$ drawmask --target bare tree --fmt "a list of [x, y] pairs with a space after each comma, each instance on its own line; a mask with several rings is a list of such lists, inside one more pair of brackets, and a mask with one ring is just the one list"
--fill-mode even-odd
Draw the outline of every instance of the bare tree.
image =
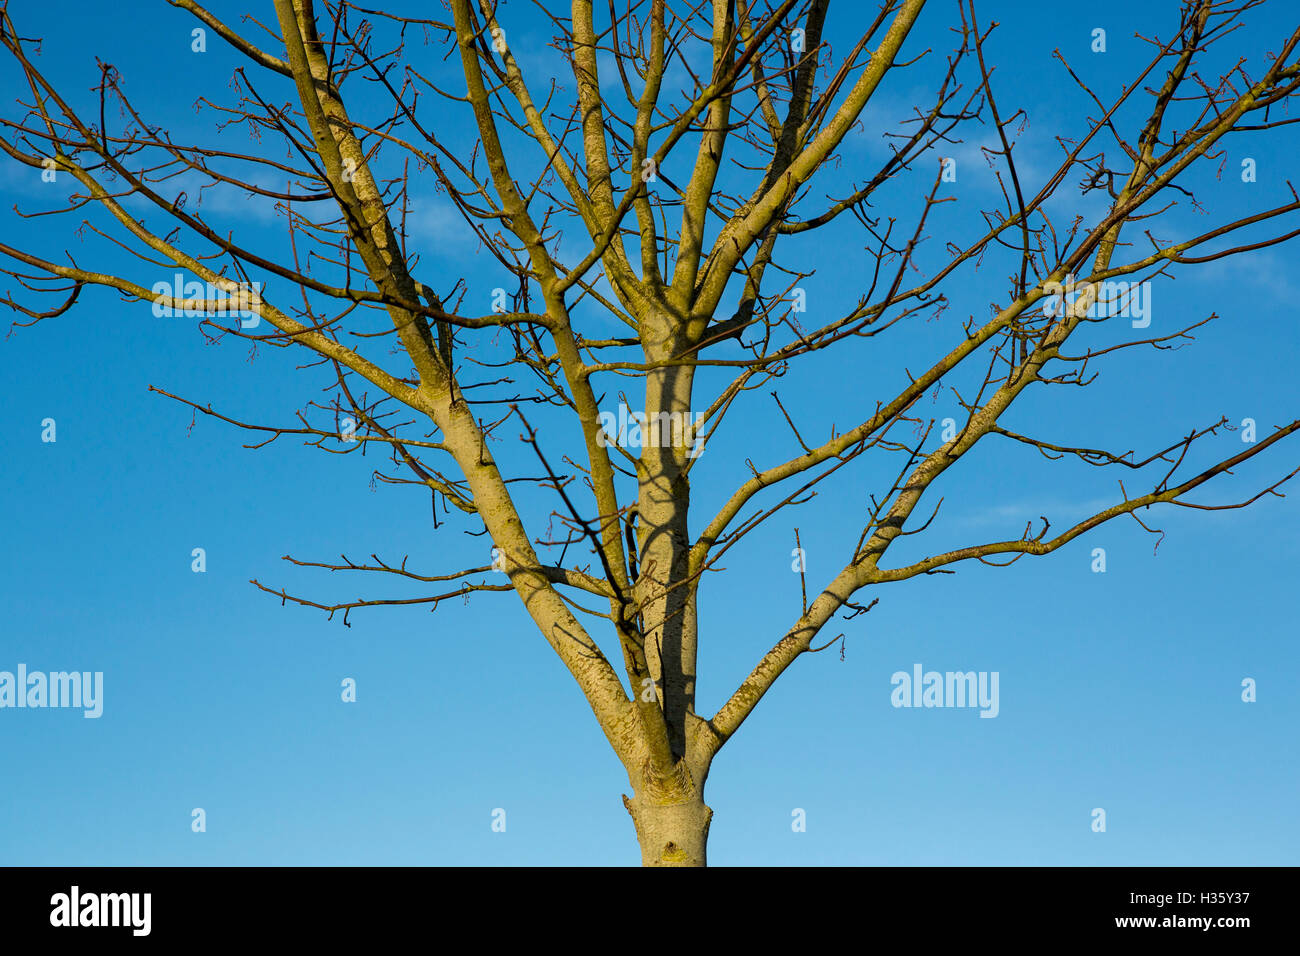
[[[228, 103], [205, 100], [221, 127], [247, 130], [253, 151], [184, 143], [137, 111], [116, 69], [102, 61], [94, 108], [82, 110], [53, 84], [6, 6], [0, 37], [27, 84], [0, 140], [9, 159], [77, 184], [63, 206], [23, 212], [47, 235], [62, 213], [140, 260], [133, 276], [34, 254], [33, 243], [5, 237], [10, 304], [28, 324], [72, 311], [86, 285], [114, 288], [126, 299], [201, 315], [205, 334], [300, 351], [329, 379], [328, 399], [309, 402], [291, 425], [235, 421], [194, 396], [164, 395], [261, 435], [258, 446], [293, 435], [334, 454], [385, 450], [380, 479], [430, 491], [435, 527], [487, 532], [495, 550], [479, 567], [418, 573], [394, 558], [292, 563], [418, 583], [423, 597], [328, 603], [254, 581], [264, 592], [344, 617], [361, 606], [438, 602], [477, 591], [513, 591], [577, 683], [629, 777], [629, 809], [646, 865], [704, 865], [711, 812], [702, 794], [713, 759], [789, 665], [835, 639], [818, 636], [833, 618], [869, 611], [881, 586], [974, 560], [995, 564], [1052, 552], [1107, 521], [1164, 504], [1195, 509], [1238, 508], [1276, 491], [1292, 471], [1244, 501], [1192, 502], [1188, 495], [1299, 429], [1292, 420], [1228, 459], [1190, 468], [1193, 444], [1227, 422], [1191, 424], [1150, 454], [1071, 446], [1002, 427], [1005, 411], [1032, 387], [1086, 386], [1103, 357], [1128, 348], [1171, 349], [1214, 315], [1165, 334], [1135, 340], [1113, 320], [1138, 284], [1295, 238], [1300, 199], [1182, 236], [1170, 211], [1196, 202], [1190, 170], [1214, 167], [1229, 134], [1259, 137], [1290, 123], [1284, 108], [1300, 89], [1299, 30], [1212, 73], [1203, 66], [1258, 0], [1191, 0], [1149, 46], [1147, 63], [1109, 100], [1093, 92], [1057, 53], [1089, 116], [1060, 145], [1057, 166], [1032, 182], [1015, 158], [1024, 112], [1005, 107], [984, 49], [996, 25], [979, 19], [974, 2], [927, 11], [953, 49], [902, 54], [925, 0], [896, 0], [852, 9], [860, 29], [831, 50], [828, 0], [720, 0], [692, 5], [655, 0], [574, 0], [564, 16], [547, 12], [562, 76], [528, 75], [496, 0], [448, 0], [449, 20], [406, 18], [347, 1], [274, 0], [274, 20], [227, 24], [193, 0], [169, 0], [243, 55]], [[697, 601], [730, 549], [777, 513], [810, 500], [819, 482], [870, 453], [897, 477], [875, 494], [840, 571], [805, 594], [802, 611], [715, 714], [696, 714]], [[1143, 487], [1075, 525], [941, 550], [902, 565], [886, 559], [899, 537], [937, 531], [933, 485], [989, 435], [1128, 475]], [[907, 330], [942, 317], [951, 345], [908, 373], [905, 388], [864, 401], [850, 425], [815, 439], [768, 387], [813, 353]], [[439, 262], [422, 266], [407, 251], [410, 200], [443, 193], [509, 280], [480, 311]], [[712, 459], [698, 453], [723, 426], [788, 428], [791, 458], [751, 469], [717, 512], [691, 518], [691, 479]], [[853, 221], [859, 222], [869, 251], [830, 268], [833, 283], [863, 282], [855, 307], [809, 324], [793, 250]], [[896, 72], [923, 73], [934, 94], [888, 135], [891, 155], [876, 169], [835, 172], [845, 139]], [[972, 229], [943, 189], [950, 147], [966, 130], [986, 136], [1002, 199]], [[212, 191], [252, 197], [276, 207], [286, 226], [269, 253], [254, 229], [218, 230], [192, 199]], [[975, 265], [1006, 262], [988, 319], [944, 317], [950, 283], [970, 281]], [[946, 386], [965, 411], [948, 434], [916, 409], [919, 398]], [[1061, 221], [1059, 197], [1074, 186], [1109, 197], [1102, 216]], [[639, 439], [619, 441], [610, 409], [628, 389]], [[620, 337], [585, 337], [577, 318], [598, 313], [627, 327]], [[463, 79], [463, 89], [439, 87], [434, 71], [440, 44]], [[491, 444], [516, 434], [522, 444], [509, 468]], [[541, 489], [554, 497], [551, 513], [524, 514]], [[1066, 348], [1086, 327], [1111, 340]], [[192, 278], [182, 289], [156, 280], [178, 269]], [[934, 253], [933, 231], [963, 238]], [[292, 288], [280, 301], [257, 290]]]

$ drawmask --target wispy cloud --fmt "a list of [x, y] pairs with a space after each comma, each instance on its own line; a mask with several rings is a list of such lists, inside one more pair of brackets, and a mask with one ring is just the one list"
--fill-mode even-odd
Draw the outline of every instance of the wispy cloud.
[[1026, 522], [1034, 522], [1036, 527], [1041, 527], [1041, 517], [1045, 517], [1058, 529], [1067, 521], [1076, 521], [1117, 504], [1121, 500], [1117, 494], [1112, 497], [1096, 497], [1085, 499], [1069, 499], [1060, 497], [1025, 499], [946, 515], [949, 527], [978, 528], [998, 527], [1006, 529], [1008, 534], [1019, 534]]

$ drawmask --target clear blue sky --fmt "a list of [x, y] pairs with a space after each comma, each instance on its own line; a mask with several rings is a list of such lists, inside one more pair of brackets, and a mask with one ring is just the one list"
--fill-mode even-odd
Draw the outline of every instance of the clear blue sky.
[[[424, 493], [369, 482], [371, 459], [331, 456], [286, 440], [254, 453], [237, 431], [148, 392], [151, 383], [247, 420], [287, 424], [324, 382], [276, 350], [204, 344], [193, 320], [153, 318], [149, 306], [91, 290], [74, 312], [3, 340], [5, 449], [0, 481], [5, 546], [0, 552], [0, 669], [104, 671], [104, 717], [57, 710], [0, 710], [0, 862], [14, 864], [634, 864], [640, 857], [620, 796], [629, 785], [579, 692], [511, 595], [482, 595], [438, 609], [383, 608], [353, 613], [350, 627], [256, 591], [250, 577], [325, 601], [414, 593], [383, 580], [293, 569], [279, 558], [403, 557], [428, 574], [486, 562], [485, 543], [456, 523], [435, 533]], [[715, 761], [705, 797], [714, 810], [709, 859], [718, 864], [1292, 864], [1300, 847], [1296, 751], [1300, 677], [1294, 605], [1299, 526], [1294, 493], [1238, 512], [1153, 511], [1143, 519], [1168, 533], [1159, 546], [1129, 518], [1049, 556], [999, 570], [976, 565], [879, 589], [871, 614], [829, 626], [848, 646], [799, 660]], [[1151, 452], [1223, 416], [1267, 426], [1296, 417], [1295, 244], [1155, 284], [1152, 334], [1171, 332], [1216, 310], [1221, 315], [1180, 352], [1119, 352], [1090, 389], [1036, 389], [1005, 422], [1051, 441]], [[794, 525], [800, 528], [814, 591], [844, 565], [875, 494], [899, 466], [890, 458], [843, 470], [812, 504], [784, 513], [731, 552], [701, 594], [700, 710], [711, 715], [798, 615], [799, 579], [790, 569]], [[1133, 33], [1168, 35], [1174, 4], [1102, 3], [1088, 10], [1005, 1], [982, 5], [982, 19], [1003, 21], [989, 47], [1002, 112], [1029, 110], [1021, 149], [1031, 190], [1090, 105], [1051, 56], [1057, 47], [1106, 99], [1147, 54]], [[17, 0], [9, 5], [22, 33], [47, 38], [41, 64], [85, 108], [100, 58], [114, 63], [149, 120], [182, 134], [207, 129], [213, 114], [191, 108], [200, 94], [225, 101], [236, 56], [210, 35], [207, 54], [190, 52], [191, 18], [161, 3], [131, 6]], [[1115, 472], [1059, 463], [992, 438], [951, 474], [937, 524], [888, 561], [1016, 535], [1043, 514], [1058, 528], [1119, 499]], [[958, 333], [959, 322], [1004, 296], [1006, 259], [962, 272], [946, 315], [817, 357], [780, 384], [783, 402], [810, 433], [855, 424]], [[1203, 214], [1183, 208], [1163, 222], [1168, 239], [1285, 201], [1300, 138], [1292, 127], [1226, 144], [1223, 176], [1198, 179]], [[798, 452], [764, 388], [708, 448], [694, 479], [698, 530], [747, 472]], [[57, 255], [66, 246], [86, 268], [126, 268], [147, 285], [174, 271], [144, 269], [67, 219], [15, 220], [48, 197], [33, 171], [0, 164], [4, 241]], [[962, 709], [893, 709], [889, 676], [920, 662], [927, 669], [998, 671], [1001, 713], [990, 721]], [[442, 196], [417, 195], [423, 270], [440, 289], [465, 275], [478, 313], [500, 279], [489, 258], [457, 236]], [[794, 261], [820, 270], [806, 282], [811, 319], [851, 307], [867, 267], [862, 232], [851, 223], [799, 247]], [[930, 59], [889, 84], [813, 201], [875, 168], [881, 125], [927, 95]], [[974, 231], [997, 186], [977, 152], [987, 127], [958, 147], [957, 201], [937, 211], [923, 265], [941, 262], [943, 243]], [[1300, 438], [1291, 438], [1192, 500], [1218, 503], [1246, 497], [1295, 467]], [[1256, 57], [1293, 29], [1294, 8], [1269, 3], [1220, 52]], [[260, 248], [284, 251], [276, 221], [236, 200], [210, 207], [214, 220]], [[531, 7], [509, 5], [510, 43], [545, 70], [547, 36]], [[927, 9], [904, 51], [948, 50], [954, 4]], [[886, 207], [907, 231], [934, 169], [903, 179]], [[1209, 438], [1195, 465], [1236, 453], [1240, 432]], [[548, 419], [542, 431], [553, 461], [573, 438]], [[1124, 323], [1092, 332], [1098, 345], [1140, 335]], [[949, 391], [923, 403], [939, 419], [957, 408]], [[1068, 184], [1061, 210], [1098, 211]], [[832, 36], [854, 35], [858, 15], [841, 9]], [[454, 68], [429, 48], [429, 69], [449, 82]], [[1108, 53], [1089, 52], [1092, 28], [1108, 30]], [[287, 81], [261, 81], [276, 101], [293, 96]], [[1241, 158], [1257, 160], [1258, 182], [1240, 182]], [[5, 104], [24, 92], [5, 63]], [[340, 702], [343, 678], [357, 680], [358, 703]], [[1092, 573], [1092, 547], [1107, 549], [1107, 573]], [[1091, 832], [1092, 808], [1107, 809], [1107, 833]], [[1258, 681], [1258, 703], [1239, 699], [1245, 677]], [[57, 443], [41, 443], [41, 421], [57, 420]], [[207, 811], [207, 833], [190, 832], [194, 807]], [[190, 571], [194, 547], [206, 549], [207, 573]], [[806, 810], [807, 832], [791, 832], [792, 809]], [[503, 442], [498, 454], [525, 469], [527, 459]], [[507, 810], [506, 833], [491, 831], [493, 808]], [[249, 3], [214, 3], [233, 22]]]

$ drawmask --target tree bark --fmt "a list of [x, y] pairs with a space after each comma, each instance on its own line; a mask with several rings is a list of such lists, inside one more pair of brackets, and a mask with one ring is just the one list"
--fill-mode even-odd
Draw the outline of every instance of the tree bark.
[[641, 849], [643, 866], [674, 867], [702, 867], [707, 865], [707, 839], [713, 811], [704, 803], [701, 791], [693, 786], [685, 791], [675, 788], [655, 792], [653, 788], [643, 788], [631, 799], [624, 796], [624, 803], [632, 817]]

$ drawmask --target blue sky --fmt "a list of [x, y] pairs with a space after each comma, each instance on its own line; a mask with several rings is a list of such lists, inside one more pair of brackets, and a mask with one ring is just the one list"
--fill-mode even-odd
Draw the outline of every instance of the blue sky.
[[[251, 577], [322, 601], [412, 594], [382, 580], [295, 569], [279, 559], [381, 556], [434, 574], [486, 562], [486, 542], [455, 521], [435, 533], [422, 492], [369, 482], [374, 458], [330, 456], [285, 439], [257, 452], [241, 448], [249, 436], [147, 391], [154, 384], [244, 420], [288, 424], [325, 382], [275, 349], [204, 343], [193, 320], [154, 318], [148, 306], [92, 289], [74, 311], [3, 340], [9, 441], [0, 474], [6, 546], [0, 554], [0, 669], [103, 671], [104, 717], [63, 710], [0, 710], [0, 862], [11, 864], [635, 864], [640, 856], [620, 797], [628, 781], [576, 687], [511, 595], [353, 613], [350, 628], [255, 590]], [[1298, 529], [1294, 495], [1235, 511], [1155, 510], [1143, 519], [1167, 532], [1160, 544], [1128, 518], [1048, 556], [880, 587], [871, 614], [828, 626], [847, 643], [792, 666], [714, 763], [705, 797], [715, 811], [708, 850], [713, 864], [1289, 864], [1300, 849], [1295, 751], [1300, 665], [1293, 608]], [[1180, 351], [1126, 350], [1097, 364], [1094, 386], [1030, 391], [1003, 424], [1060, 443], [1153, 451], [1222, 416], [1267, 427], [1296, 417], [1293, 245], [1176, 274], [1153, 285], [1153, 335], [1219, 314]], [[868, 495], [885, 489], [900, 464], [887, 456], [843, 469], [808, 506], [782, 514], [734, 548], [701, 592], [699, 710], [711, 715], [798, 615], [799, 581], [789, 566], [798, 526], [814, 591], [842, 567], [865, 521]], [[1051, 55], [1057, 47], [1103, 99], [1115, 93], [1146, 53], [1133, 33], [1168, 35], [1173, 4], [1098, 3], [1089, 12], [1007, 1], [981, 6], [981, 19], [1002, 21], [989, 47], [1001, 110], [1030, 113], [1017, 154], [1033, 191], [1090, 106]], [[226, 99], [235, 56], [213, 36], [204, 55], [190, 52], [191, 19], [160, 2], [124, 25], [111, 6], [17, 2], [10, 9], [22, 33], [47, 38], [40, 64], [84, 108], [101, 58], [115, 63], [146, 116], [175, 133], [206, 131], [213, 114], [192, 109], [198, 95]], [[885, 563], [1018, 534], [1041, 514], [1058, 530], [1140, 486], [1137, 476], [1044, 459], [1031, 449], [990, 438], [945, 478], [940, 519]], [[853, 425], [953, 341], [961, 321], [1004, 296], [1006, 259], [959, 271], [946, 315], [814, 356], [778, 385], [787, 410], [812, 435]], [[1211, 168], [1196, 180], [1202, 212], [1181, 207], [1161, 221], [1162, 238], [1181, 237], [1286, 200], [1300, 140], [1291, 127], [1228, 142], [1219, 179]], [[748, 472], [799, 453], [765, 387], [709, 445], [694, 475], [697, 532]], [[0, 167], [5, 241], [152, 282], [175, 271], [143, 268], [67, 219], [17, 220], [49, 197], [35, 172], [6, 161]], [[472, 311], [485, 312], [500, 271], [457, 232], [444, 200], [425, 183], [412, 242], [439, 289], [465, 276]], [[852, 307], [867, 267], [864, 235], [853, 222], [792, 247], [792, 263], [818, 271], [806, 281], [811, 321]], [[879, 130], [929, 94], [933, 57], [887, 83], [813, 201], [870, 172], [883, 154]], [[953, 150], [960, 172], [920, 254], [925, 268], [943, 262], [943, 243], [972, 235], [997, 188], [977, 146], [991, 141], [985, 126]], [[1001, 711], [892, 708], [890, 676], [919, 662], [928, 670], [998, 671]], [[1296, 467], [1295, 437], [1191, 498], [1209, 504], [1243, 499]], [[1269, 3], [1219, 50], [1219, 61], [1275, 49], [1294, 25], [1283, 5]], [[238, 199], [203, 207], [254, 247], [282, 251], [283, 231], [266, 211]], [[555, 69], [535, 12], [513, 3], [503, 19], [526, 68]], [[956, 7], [940, 3], [924, 13], [904, 52], [947, 51]], [[934, 170], [902, 178], [880, 209], [909, 231]], [[1240, 431], [1207, 438], [1191, 468], [1238, 452]], [[561, 419], [538, 419], [552, 461], [574, 444]], [[1056, 213], [1095, 215], [1100, 205], [1068, 184]], [[1105, 346], [1142, 334], [1108, 322], [1086, 342]], [[923, 400], [927, 417], [956, 414], [951, 391]], [[526, 453], [507, 439], [494, 452], [526, 471]], [[850, 36], [861, 14], [841, 10], [832, 36]], [[473, 141], [464, 119], [446, 121], [449, 142]], [[588, 336], [616, 330], [610, 319], [590, 313]], [[1093, 27], [1108, 30], [1107, 53], [1089, 52]], [[5, 63], [5, 117], [19, 92]], [[206, 810], [207, 832], [191, 833], [191, 809]], [[1107, 573], [1092, 572], [1092, 548], [1106, 548]], [[345, 677], [357, 680], [357, 703], [339, 700]], [[1258, 702], [1241, 701], [1242, 679], [1257, 680]], [[1244, 157], [1257, 160], [1258, 181], [1240, 181]], [[207, 572], [191, 572], [193, 548], [206, 549]], [[57, 442], [40, 441], [44, 418], [57, 420]], [[213, 4], [234, 23], [247, 4]], [[1107, 811], [1106, 833], [1090, 829], [1095, 807]], [[492, 832], [493, 809], [506, 809], [506, 832]], [[792, 832], [793, 809], [806, 811], [807, 832]], [[265, 80], [278, 99], [293, 95], [286, 82]], [[711, 396], [722, 379], [701, 375], [701, 393]]]

